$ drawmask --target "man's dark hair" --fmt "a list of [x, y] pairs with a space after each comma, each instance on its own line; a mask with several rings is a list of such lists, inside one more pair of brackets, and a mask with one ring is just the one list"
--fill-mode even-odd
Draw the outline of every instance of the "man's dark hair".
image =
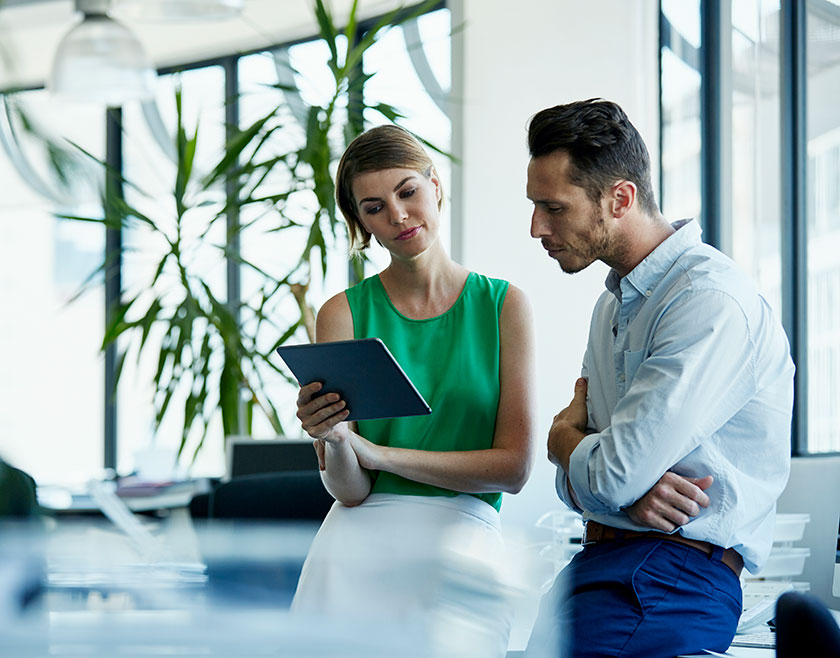
[[637, 186], [637, 197], [641, 208], [647, 215], [656, 216], [659, 210], [652, 190], [649, 155], [643, 140], [622, 109], [615, 103], [601, 99], [589, 99], [545, 109], [537, 113], [530, 121], [528, 131], [528, 145], [531, 157], [539, 157], [561, 150], [569, 154], [571, 163], [570, 181], [585, 190], [592, 201], [598, 203], [606, 191], [619, 180], [629, 180]]

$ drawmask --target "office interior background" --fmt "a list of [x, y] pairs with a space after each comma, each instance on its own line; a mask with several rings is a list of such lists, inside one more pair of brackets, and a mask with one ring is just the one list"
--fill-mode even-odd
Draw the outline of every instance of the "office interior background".
[[[836, 0], [525, 0], [514, 6], [501, 0], [453, 0], [432, 6], [412, 28], [394, 28], [365, 56], [365, 72], [376, 73], [366, 92], [398, 107], [406, 116], [402, 123], [457, 158], [436, 157], [446, 189], [444, 238], [454, 258], [473, 270], [509, 280], [527, 292], [535, 311], [540, 446], [554, 414], [567, 404], [579, 371], [591, 311], [607, 272], [600, 263], [575, 276], [564, 275], [529, 235], [530, 204], [525, 197], [526, 127], [529, 117], [544, 106], [599, 96], [621, 103], [649, 146], [661, 208], [667, 218], [698, 217], [707, 242], [717, 245], [752, 275], [786, 327], [797, 366], [797, 398], [791, 450], [795, 458], [790, 490], [779, 509], [837, 518], [840, 508], [840, 225], [840, 2]], [[108, 250], [103, 226], [57, 219], [56, 214], [96, 213], [97, 196], [83, 184], [57, 186], [40, 151], [34, 149], [5, 106], [0, 117], [0, 285], [5, 299], [0, 324], [0, 455], [44, 483], [82, 483], [109, 465], [124, 475], [150, 450], [173, 452], [181, 440], [179, 418], [171, 417], [155, 435], [151, 380], [156, 363], [127, 360], [114, 398], [105, 385], [114, 372], [100, 350], [107, 300], [101, 276], [77, 299], [72, 299]], [[124, 176], [146, 189], [161, 191], [173, 166], [160, 137], [175, 130], [174, 87], [183, 88], [185, 118], [202, 126], [196, 166], [224, 146], [225, 100], [238, 93], [241, 125], [283, 98], [276, 88], [279, 61], [287, 60], [298, 70], [301, 95], [316, 101], [330, 82], [326, 51], [307, 0], [246, 0], [244, 14], [228, 21], [170, 24], [126, 20], [159, 70], [154, 116], [132, 102], [121, 108], [122, 129], [109, 137], [104, 106], [59, 101], [44, 89], [57, 43], [77, 18], [69, 0], [6, 0], [0, 4], [1, 89], [54, 137], [71, 140], [103, 160], [118, 139]], [[559, 504], [553, 490], [554, 470], [540, 449], [533, 477], [521, 494], [504, 498], [502, 521], [528, 524]], [[126, 229], [121, 274], [124, 294], [145, 281], [154, 245]], [[311, 290], [314, 306], [348, 285], [347, 245], [339, 238], [328, 251], [329, 275]], [[213, 417], [205, 446], [188, 473], [219, 476], [225, 468], [221, 420]], [[243, 254], [268, 268], [283, 269], [286, 248], [280, 239], [242, 244]], [[294, 392], [277, 377], [274, 393], [288, 435], [301, 436], [294, 422]], [[230, 275], [225, 263], [208, 257], [207, 281], [224, 296]], [[372, 19], [401, 4], [390, 0], [360, 1], [362, 18]], [[334, 0], [331, 5], [340, 23], [351, 2]], [[252, 430], [259, 439], [274, 435], [265, 422]], [[371, 273], [385, 261], [382, 252], [372, 254]], [[241, 295], [248, 296], [248, 272], [241, 272]]]

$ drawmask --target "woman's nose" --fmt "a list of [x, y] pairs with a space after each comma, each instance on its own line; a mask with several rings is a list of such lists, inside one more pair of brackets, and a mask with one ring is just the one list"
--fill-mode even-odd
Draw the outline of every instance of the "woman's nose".
[[407, 219], [408, 215], [407, 211], [403, 205], [398, 202], [391, 207], [390, 212], [391, 224], [399, 224], [403, 222]]

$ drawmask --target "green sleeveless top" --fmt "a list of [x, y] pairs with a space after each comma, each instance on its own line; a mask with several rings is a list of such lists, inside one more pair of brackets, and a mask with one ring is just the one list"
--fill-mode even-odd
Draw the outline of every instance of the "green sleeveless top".
[[[377, 337], [383, 341], [432, 409], [431, 415], [358, 422], [359, 434], [374, 443], [387, 446], [435, 451], [460, 451], [492, 448], [499, 398], [499, 360], [500, 350], [499, 321], [502, 305], [509, 285], [507, 281], [493, 279], [471, 272], [458, 299], [448, 311], [437, 317], [420, 320], [407, 318], [394, 307], [377, 274], [345, 291], [353, 318], [355, 339]], [[371, 472], [373, 484], [371, 493], [390, 493], [427, 496], [455, 496], [458, 492], [410, 480], [388, 472]], [[501, 493], [473, 494], [499, 510], [501, 505]]]

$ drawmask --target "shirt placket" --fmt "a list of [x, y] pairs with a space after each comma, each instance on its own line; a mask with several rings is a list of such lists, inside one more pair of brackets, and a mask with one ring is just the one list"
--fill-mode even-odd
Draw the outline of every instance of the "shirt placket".
[[640, 296], [637, 290], [625, 280], [621, 284], [621, 300], [618, 306], [617, 321], [613, 324], [616, 328], [614, 339], [614, 360], [615, 366], [616, 400], [621, 400], [625, 394], [627, 385], [626, 378], [624, 354], [629, 345], [629, 326], [637, 310], [640, 300]]

